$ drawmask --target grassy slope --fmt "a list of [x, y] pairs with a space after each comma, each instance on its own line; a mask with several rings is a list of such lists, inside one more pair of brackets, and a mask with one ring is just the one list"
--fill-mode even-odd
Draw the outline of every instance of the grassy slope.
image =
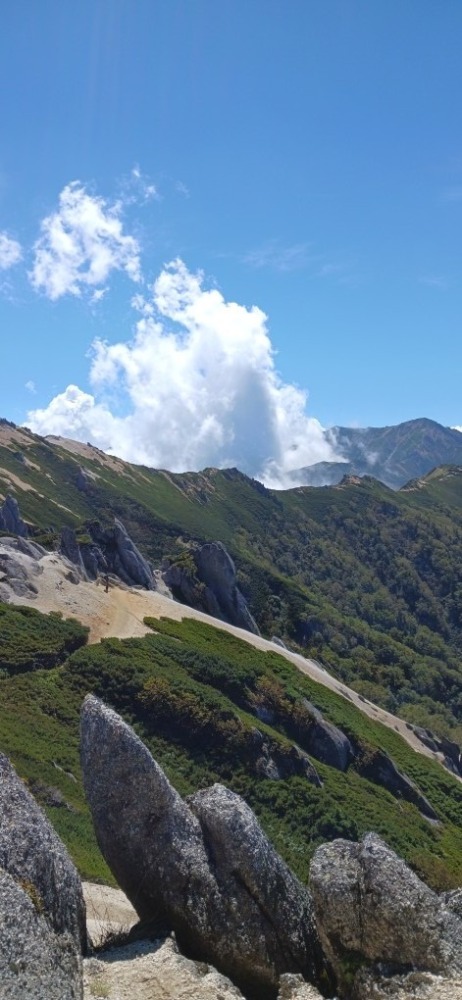
[[[460, 884], [462, 877], [462, 786], [431, 761], [414, 753], [397, 734], [364, 717], [352, 704], [305, 677], [276, 653], [264, 654], [225, 632], [191, 620], [182, 623], [156, 622], [157, 633], [144, 639], [110, 640], [75, 651], [63, 665], [2, 679], [0, 706], [0, 747], [10, 755], [20, 774], [27, 779], [71, 851], [82, 873], [90, 878], [111, 878], [97, 850], [83, 794], [78, 755], [78, 715], [82, 697], [90, 690], [105, 698], [137, 729], [182, 795], [219, 779], [247, 797], [283, 857], [302, 878], [306, 878], [310, 857], [317, 843], [337, 835], [357, 837], [370, 828], [376, 830], [437, 888]], [[389, 751], [399, 766], [416, 782], [437, 811], [442, 824], [436, 826], [423, 819], [415, 807], [398, 800], [378, 786], [360, 777], [352, 766], [346, 775], [313, 760], [324, 783], [320, 790], [298, 776], [279, 781], [258, 778], [249, 763], [248, 740], [252, 727], [258, 727], [283, 752], [290, 742], [283, 726], [265, 726], [251, 713], [252, 697], [269, 683], [289, 705], [307, 696], [324, 714], [370, 752], [378, 745]], [[63, 798], [57, 805], [56, 790]]]
[[[275, 494], [234, 470], [174, 475], [119, 463], [110, 468], [95, 449], [89, 457], [77, 457], [30, 434], [28, 446], [22, 448], [23, 457], [40, 468], [24, 463], [13, 448], [0, 447], [0, 465], [27, 482], [38, 492], [17, 490], [23, 515], [38, 525], [52, 544], [63, 524], [119, 515], [143, 551], [158, 564], [164, 555], [175, 557], [184, 551], [184, 545], [209, 539], [222, 539], [236, 560], [240, 585], [264, 634], [277, 634], [300, 646], [360, 692], [411, 721], [462, 741], [462, 472], [448, 469], [430, 474], [413, 489], [394, 492], [373, 480], [327, 488], [304, 488]], [[80, 465], [95, 475], [84, 492], [76, 484]]]

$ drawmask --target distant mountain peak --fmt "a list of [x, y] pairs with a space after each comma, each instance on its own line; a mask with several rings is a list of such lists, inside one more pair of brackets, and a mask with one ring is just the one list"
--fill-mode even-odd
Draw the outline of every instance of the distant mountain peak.
[[462, 434], [453, 428], [445, 427], [426, 417], [421, 417], [392, 426], [357, 428], [335, 426], [328, 431], [329, 439], [341, 458], [338, 462], [321, 463], [301, 469], [298, 474], [304, 485], [337, 485], [345, 476], [354, 477], [372, 476], [393, 489], [399, 489], [412, 480], [418, 480], [437, 466], [446, 465], [462, 465]]

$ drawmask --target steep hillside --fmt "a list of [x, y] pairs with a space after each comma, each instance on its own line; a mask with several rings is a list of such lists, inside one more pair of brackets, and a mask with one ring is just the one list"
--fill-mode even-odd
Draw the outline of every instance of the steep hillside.
[[158, 568], [166, 559], [190, 575], [191, 589], [201, 589], [190, 550], [209, 540], [222, 541], [236, 562], [239, 586], [263, 635], [279, 637], [317, 659], [364, 696], [415, 723], [462, 742], [462, 474], [459, 468], [442, 468], [395, 492], [371, 478], [350, 477], [333, 487], [271, 491], [235, 470], [209, 470], [178, 475], [132, 466], [87, 446], [59, 440], [44, 440], [5, 423], [0, 428], [0, 493], [13, 493], [37, 541], [56, 548], [63, 525], [75, 526], [81, 539], [95, 520], [104, 525], [119, 517], [141, 550]]
[[[154, 631], [143, 637], [121, 640], [108, 638], [93, 646], [83, 646], [59, 665], [43, 666], [1, 679], [0, 720], [0, 748], [9, 755], [69, 847], [82, 873], [93, 878], [111, 878], [97, 850], [83, 794], [78, 753], [79, 710], [84, 695], [92, 691], [118, 710], [135, 727], [179, 791], [185, 794], [220, 780], [245, 797], [258, 814], [273, 843], [295, 871], [305, 880], [313, 851], [319, 842], [338, 836], [356, 839], [370, 829], [377, 831], [436, 888], [448, 888], [460, 883], [462, 876], [462, 784], [429, 757], [416, 753], [395, 731], [364, 715], [352, 702], [309, 677], [275, 651], [261, 652], [235, 635], [198, 621], [155, 620], [150, 623]], [[43, 635], [49, 626], [44, 619]]]

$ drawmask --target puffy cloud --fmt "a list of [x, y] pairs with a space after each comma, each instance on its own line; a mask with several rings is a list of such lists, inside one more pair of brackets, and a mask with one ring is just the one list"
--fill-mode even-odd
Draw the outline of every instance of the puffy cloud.
[[318, 461], [336, 459], [334, 448], [318, 421], [306, 415], [306, 392], [283, 382], [276, 371], [266, 316], [260, 309], [226, 301], [219, 290], [205, 287], [202, 274], [192, 274], [181, 260], [166, 265], [153, 286], [151, 297], [135, 296], [132, 303], [139, 314], [131, 341], [108, 344], [98, 339], [93, 345], [90, 378], [94, 396], [71, 385], [44, 409], [29, 413], [29, 426], [38, 433], [63, 435], [91, 442], [130, 461], [177, 471], [214, 466], [238, 466], [241, 470], [273, 485], [295, 485], [294, 470]]
[[124, 233], [122, 220], [123, 202], [119, 200], [111, 205], [101, 197], [90, 195], [80, 182], [74, 181], [66, 186], [60, 194], [58, 210], [42, 220], [40, 236], [34, 247], [34, 264], [28, 276], [34, 288], [54, 301], [66, 294], [81, 296], [84, 290], [101, 288], [113, 270], [124, 271], [135, 283], [141, 280], [139, 245], [134, 237]]
[[6, 270], [18, 263], [22, 258], [22, 251], [20, 243], [8, 236], [7, 232], [0, 232], [0, 270]]

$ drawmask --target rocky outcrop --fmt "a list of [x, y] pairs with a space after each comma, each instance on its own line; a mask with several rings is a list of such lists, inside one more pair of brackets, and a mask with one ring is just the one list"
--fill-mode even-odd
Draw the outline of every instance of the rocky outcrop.
[[143, 920], [155, 921], [159, 930], [174, 930], [181, 948], [194, 957], [212, 963], [250, 996], [276, 997], [279, 974], [296, 971], [315, 983], [328, 974], [314, 925], [311, 895], [293, 876], [267, 840], [250, 808], [240, 798], [219, 785], [183, 801], [135, 733], [113, 712], [92, 696], [86, 697], [82, 711], [82, 763], [84, 782], [99, 845], [114, 875]]
[[360, 752], [356, 758], [355, 767], [359, 774], [375, 783], [383, 786], [395, 796], [415, 805], [423, 816], [434, 821], [438, 819], [437, 814], [426, 798], [408, 776], [399, 771], [392, 759], [383, 750], [376, 749], [370, 752]]
[[88, 579], [84, 564], [81, 549], [76, 534], [75, 530], [68, 526], [64, 526], [61, 533], [61, 537], [59, 547], [59, 552], [72, 563], [78, 572], [81, 578]]
[[[24, 877], [17, 881], [0, 867], [0, 1000], [79, 1000], [83, 997], [82, 964], [80, 952], [76, 947], [73, 935], [68, 931], [58, 932], [52, 928], [45, 914], [43, 901], [34, 884]], [[59, 885], [54, 889], [59, 892]]]
[[322, 996], [315, 987], [305, 981], [301, 976], [293, 974], [285, 974], [280, 978], [278, 1000], [323, 1000]]
[[462, 776], [462, 754], [460, 746], [456, 743], [444, 737], [439, 737], [429, 730], [422, 727], [414, 726], [410, 726], [421, 742], [435, 753], [441, 754], [443, 758], [443, 762], [447, 769], [459, 776]]
[[438, 976], [422, 972], [413, 972], [402, 975], [395, 975], [382, 968], [374, 970], [360, 970], [355, 979], [354, 1000], [462, 1000], [462, 978], [450, 978]]
[[139, 941], [106, 953], [100, 953], [99, 957], [86, 960], [84, 966], [85, 1000], [92, 1000], [96, 997], [106, 997], [110, 1000], [244, 1000], [242, 994], [230, 981], [207, 964], [190, 960], [181, 955], [173, 939], [168, 937], [164, 942]]
[[275, 780], [281, 780], [295, 775], [306, 778], [312, 784], [318, 787], [322, 787], [322, 782], [315, 768], [307, 754], [302, 751], [298, 746], [293, 745], [287, 749], [277, 745], [274, 741], [268, 741], [258, 729], [253, 729], [252, 734], [257, 754], [254, 767], [256, 773], [260, 776]]
[[191, 552], [191, 566], [181, 561], [167, 565], [164, 569], [163, 579], [176, 598], [191, 606], [196, 607], [215, 617], [257, 634], [259, 630], [237, 585], [235, 565], [224, 545], [217, 541], [204, 544]]
[[0, 537], [0, 600], [9, 601], [11, 591], [17, 596], [34, 599], [38, 591], [32, 577], [39, 575], [42, 571], [39, 561], [45, 554], [45, 549], [29, 540], [22, 537], [7, 537]]
[[[220, 542], [211, 542], [203, 545], [194, 553], [199, 576], [210, 593], [210, 600], [216, 602], [221, 617], [237, 626], [259, 634], [258, 628], [248, 609], [246, 601], [237, 586], [235, 565], [224, 545]], [[211, 610], [212, 615], [217, 613]]]
[[17, 535], [21, 537], [26, 537], [28, 533], [28, 529], [26, 523], [21, 519], [18, 503], [16, 499], [9, 494], [0, 508], [0, 530], [5, 531], [13, 535]]
[[346, 771], [354, 756], [354, 751], [348, 738], [339, 728], [324, 719], [321, 712], [304, 698], [303, 704], [309, 716], [309, 725], [303, 729], [304, 745], [308, 751], [318, 760], [341, 771]]
[[134, 583], [149, 590], [155, 588], [152, 571], [147, 561], [141, 554], [120, 520], [114, 519], [114, 537], [115, 549], [111, 569], [130, 585]]
[[346, 996], [352, 969], [379, 963], [393, 964], [395, 974], [415, 969], [447, 975], [460, 975], [462, 971], [462, 921], [409, 869], [405, 863], [374, 834], [367, 834], [359, 844], [338, 840], [317, 849], [311, 866], [310, 885], [314, 900], [317, 925], [324, 948], [336, 971], [341, 989]]
[[20, 885], [31, 887], [38, 908], [57, 934], [68, 933], [77, 952], [86, 948], [85, 909], [80, 879], [64, 846], [35, 801], [17, 775], [7, 757], [0, 753], [0, 867]]
[[122, 522], [114, 518], [114, 524], [109, 528], [103, 528], [96, 522], [86, 527], [88, 535], [84, 541], [78, 537], [74, 529], [66, 527], [62, 531], [60, 543], [60, 552], [73, 563], [82, 578], [93, 580], [102, 574], [114, 574], [129, 586], [140, 586], [150, 590], [157, 589], [151, 567], [132, 540]]

